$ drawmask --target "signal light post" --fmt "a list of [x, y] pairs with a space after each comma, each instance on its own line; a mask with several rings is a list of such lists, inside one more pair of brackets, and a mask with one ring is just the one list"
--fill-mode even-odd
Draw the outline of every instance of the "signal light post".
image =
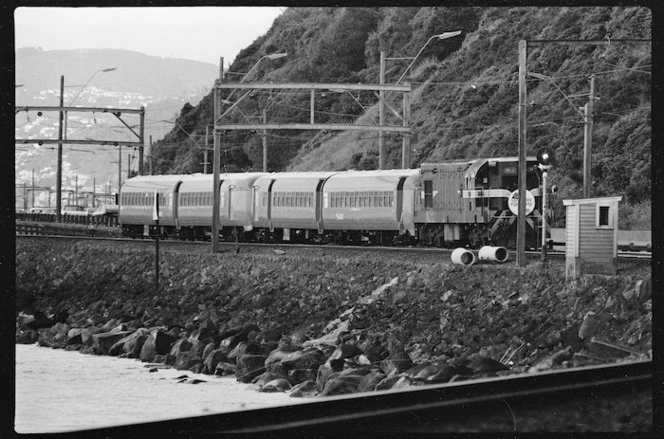
[[547, 190], [547, 175], [550, 168], [553, 155], [549, 149], [543, 148], [538, 151], [537, 158], [539, 163], [538, 167], [542, 172], [542, 228], [541, 259], [544, 263], [547, 259], [547, 253], [546, 230], [547, 223], [546, 216]]

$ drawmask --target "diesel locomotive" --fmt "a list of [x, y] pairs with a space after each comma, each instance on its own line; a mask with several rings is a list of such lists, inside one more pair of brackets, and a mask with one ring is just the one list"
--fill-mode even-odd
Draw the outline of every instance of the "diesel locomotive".
[[[221, 238], [230, 241], [346, 243], [422, 245], [446, 247], [494, 245], [514, 248], [516, 243], [516, 216], [514, 212], [514, 197], [518, 188], [518, 158], [513, 157], [456, 160], [425, 164], [417, 169], [330, 172], [220, 173], [219, 220]], [[209, 174], [139, 176], [127, 180], [122, 187], [119, 199], [119, 220], [125, 235], [133, 237], [159, 236], [195, 240], [210, 239], [212, 226], [213, 194], [213, 176]], [[541, 200], [540, 175], [536, 157], [528, 157], [526, 183], [528, 196], [526, 246], [536, 248], [541, 230]], [[154, 213], [158, 197], [158, 229]]]

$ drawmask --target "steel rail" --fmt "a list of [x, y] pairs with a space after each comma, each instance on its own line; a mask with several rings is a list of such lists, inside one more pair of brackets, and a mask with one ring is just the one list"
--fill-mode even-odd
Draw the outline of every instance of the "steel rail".
[[632, 362], [552, 371], [418, 387], [395, 391], [386, 391], [318, 398], [293, 405], [224, 413], [149, 423], [72, 432], [69, 437], [101, 438], [145, 434], [157, 432], [178, 436], [199, 435], [239, 435], [263, 437], [268, 434], [297, 434], [299, 438], [310, 435], [351, 434], [401, 433], [418, 430], [420, 421], [426, 421], [430, 430], [439, 431], [472, 417], [482, 417], [494, 414], [498, 403], [501, 407], [513, 407], [520, 416], [522, 408], [544, 407], [548, 404], [585, 400], [588, 404], [601, 406], [603, 399], [618, 395], [628, 395], [651, 390], [653, 382], [651, 361]]
[[[372, 246], [354, 245], [322, 244], [273, 243], [242, 242], [238, 244], [233, 241], [220, 241], [218, 245], [237, 247], [269, 247], [289, 249], [302, 248], [338, 249], [395, 252], [393, 251], [420, 253], [451, 253], [454, 249], [449, 248], [427, 247]], [[16, 237], [64, 239], [71, 239], [125, 242], [154, 242], [154, 236], [133, 239], [124, 237], [75, 235], [17, 234]], [[652, 261], [651, 252], [618, 252], [618, 259], [622, 261], [632, 261], [639, 262]], [[176, 245], [209, 245], [209, 241], [192, 241], [176, 239], [166, 239], [161, 242]], [[547, 256], [551, 259], [565, 259], [564, 251], [554, 252], [549, 251]], [[539, 258], [540, 251], [527, 251], [526, 255], [530, 258]]]

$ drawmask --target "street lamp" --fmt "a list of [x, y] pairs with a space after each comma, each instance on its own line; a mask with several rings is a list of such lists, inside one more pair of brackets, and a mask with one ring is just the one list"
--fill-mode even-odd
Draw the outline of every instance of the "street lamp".
[[424, 45], [413, 59], [399, 78], [396, 82], [398, 85], [423, 51], [430, 42], [436, 38], [441, 40], [457, 36], [461, 34], [461, 30], [456, 30], [458, 31], [446, 32], [432, 36]]
[[101, 69], [94, 72], [93, 74], [88, 80], [81, 88], [71, 101], [69, 104], [69, 106], [73, 105], [74, 102], [86, 87], [98, 73], [104, 73], [116, 70], [116, 66], [111, 68]]
[[[243, 77], [240, 81], [240, 83], [244, 83], [248, 78], [255, 68], [259, 65], [261, 61], [267, 58], [273, 60], [288, 56], [286, 52], [282, 53], [277, 53], [265, 55], [261, 57]], [[231, 105], [232, 106], [217, 119], [219, 119], [225, 115], [251, 92], [248, 92], [240, 98], [237, 101]], [[231, 102], [230, 99], [232, 95], [236, 92], [236, 89], [233, 89], [226, 99], [221, 99], [221, 102], [227, 104]]]

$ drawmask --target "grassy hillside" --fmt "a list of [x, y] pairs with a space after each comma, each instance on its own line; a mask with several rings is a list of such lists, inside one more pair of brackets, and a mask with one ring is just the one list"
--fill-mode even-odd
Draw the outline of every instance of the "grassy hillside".
[[[649, 218], [627, 216], [626, 211], [649, 212], [651, 171], [651, 44], [621, 44], [618, 39], [651, 39], [651, 12], [645, 8], [576, 7], [570, 8], [288, 8], [274, 23], [271, 29], [239, 54], [230, 71], [247, 73], [265, 53], [288, 52], [288, 57], [262, 61], [252, 73], [251, 81], [363, 83], [378, 83], [380, 52], [384, 50], [388, 58], [412, 57], [427, 45], [403, 79], [412, 83], [412, 168], [426, 162], [465, 157], [516, 155], [518, 142], [518, 40], [591, 40], [612, 41], [610, 45], [588, 46], [545, 45], [528, 50], [527, 71], [546, 76], [542, 79], [528, 76], [528, 154], [546, 145], [556, 151], [556, 162], [550, 180], [561, 189], [553, 205], [562, 217], [562, 198], [581, 197], [584, 135], [583, 117], [579, 109], [588, 102], [591, 75], [595, 74], [596, 96], [593, 136], [593, 196], [624, 195], [623, 223], [636, 228], [649, 228]], [[269, 170], [376, 169], [378, 137], [373, 133], [282, 131], [269, 133]], [[227, 120], [245, 121], [266, 111], [270, 123], [308, 122], [310, 94], [291, 91], [254, 91]], [[360, 116], [377, 120], [377, 99], [371, 92], [329, 93], [316, 99], [316, 121], [354, 123]], [[262, 168], [262, 142], [256, 132], [230, 131], [223, 136], [222, 164], [227, 171]], [[181, 130], [166, 135], [161, 172], [199, 172], [203, 154]], [[211, 98], [194, 107], [182, 109], [180, 120], [199, 136], [212, 116]], [[389, 168], [400, 167], [401, 135], [386, 135]], [[401, 76], [411, 59], [388, 60], [385, 81], [393, 84]], [[433, 35], [452, 30], [463, 30], [460, 37], [428, 42]], [[393, 95], [389, 100], [399, 109], [401, 96]], [[398, 120], [388, 111], [388, 124]], [[243, 76], [232, 75], [229, 80], [239, 81]], [[241, 94], [240, 90], [230, 100], [235, 101]]]

